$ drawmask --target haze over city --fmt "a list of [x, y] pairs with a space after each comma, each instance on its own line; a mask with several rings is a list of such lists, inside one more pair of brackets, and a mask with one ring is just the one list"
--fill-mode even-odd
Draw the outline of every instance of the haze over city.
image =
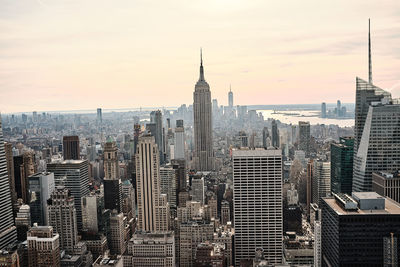
[[355, 76], [363, 77], [367, 75], [367, 46], [366, 37], [367, 21], [370, 16], [373, 22], [371, 29], [372, 41], [374, 81], [387, 90], [400, 84], [400, 49], [400, 36], [399, 1], [336, 1], [332, 3], [317, 1], [287, 1], [283, 2], [226, 0], [208, 1], [121, 1], [1, 0], [0, 5], [0, 93], [0, 109], [2, 113], [38, 111], [93, 109], [99, 106], [105, 108], [126, 108], [176, 106], [192, 102], [193, 80], [197, 78], [200, 46], [203, 50], [207, 81], [211, 84], [212, 98], [221, 99], [221, 104], [226, 104], [226, 94], [231, 83], [238, 104], [246, 105], [259, 104], [272, 104], [333, 103], [339, 98], [345, 103], [354, 103]]

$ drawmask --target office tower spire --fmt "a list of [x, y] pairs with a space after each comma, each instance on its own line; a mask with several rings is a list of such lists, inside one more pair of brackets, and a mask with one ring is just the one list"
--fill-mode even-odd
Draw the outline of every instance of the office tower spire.
[[202, 51], [201, 53], [200, 78], [196, 84], [193, 96], [194, 100], [193, 108], [194, 114], [194, 144], [195, 142], [194, 151], [194, 168], [201, 171], [211, 171], [214, 167], [214, 157], [212, 137], [212, 111], [210, 85], [205, 81], [202, 60]]
[[369, 65], [369, 83], [372, 84], [372, 68], [371, 51], [371, 45], [370, 28], [370, 20], [369, 18], [369, 23], [368, 27], [369, 25], [368, 38], [368, 49]]
[[200, 57], [201, 61], [200, 68], [200, 74], [199, 81], [205, 81], [204, 76], [203, 60], [202, 59], [202, 49], [200, 49]]

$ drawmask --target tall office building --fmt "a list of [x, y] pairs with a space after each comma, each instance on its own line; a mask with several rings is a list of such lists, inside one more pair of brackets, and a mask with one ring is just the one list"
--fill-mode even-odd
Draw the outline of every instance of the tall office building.
[[[323, 198], [321, 207], [322, 209], [321, 232], [322, 242], [322, 266], [384, 266], [384, 262], [388, 261], [388, 255], [390, 263], [390, 254], [386, 253], [384, 249], [385, 240], [393, 235], [397, 239], [400, 234], [400, 207], [398, 203], [388, 198], [385, 198], [373, 192], [353, 192], [352, 197], [346, 194], [340, 193], [329, 198]], [[391, 251], [398, 254], [400, 250], [398, 246]], [[398, 262], [393, 262], [393, 265], [386, 266], [397, 266]]]
[[327, 114], [326, 113], [326, 104], [324, 101], [321, 105], [321, 118], [326, 118]]
[[351, 194], [352, 190], [353, 170], [353, 157], [354, 153], [353, 149], [354, 143], [354, 137], [339, 137], [339, 144], [331, 143], [331, 189], [333, 193], [344, 193]]
[[101, 108], [97, 108], [97, 123], [102, 123], [102, 109]]
[[353, 191], [356, 192], [368, 191], [372, 190], [372, 172], [383, 171], [395, 171], [400, 169], [400, 134], [398, 130], [398, 126], [400, 122], [400, 105], [383, 101], [371, 103], [365, 123], [361, 141], [358, 147], [358, 152], [354, 155], [353, 178]]
[[54, 173], [44, 172], [43, 173], [39, 173], [29, 176], [29, 189], [30, 201], [29, 203], [31, 215], [31, 219], [32, 223], [36, 223], [41, 226], [46, 225], [48, 220], [47, 213], [47, 200], [50, 199], [52, 192], [55, 190]]
[[51, 197], [48, 203], [48, 224], [53, 227], [56, 233], [58, 233], [60, 237], [60, 247], [70, 253], [74, 251], [74, 247], [78, 242], [78, 238], [77, 219], [75, 206], [74, 199], [69, 190], [63, 186], [57, 186], [55, 190], [51, 195]]
[[104, 171], [105, 175], [103, 183], [104, 183], [104, 196], [105, 208], [112, 210], [116, 209], [118, 213], [121, 212], [122, 204], [122, 184], [120, 178], [119, 164], [118, 157], [118, 149], [115, 143], [110, 140], [105, 144], [104, 153]]
[[11, 199], [11, 195], [8, 176], [6, 159], [4, 147], [4, 142], [1, 121], [1, 116], [0, 119], [0, 193], [0, 207], [1, 211], [0, 222], [0, 249], [2, 249], [7, 245], [11, 243], [17, 239], [17, 234], [13, 219], [13, 213]]
[[280, 146], [280, 136], [279, 131], [276, 120], [272, 120], [271, 132], [272, 134], [272, 146], [276, 148], [279, 148]]
[[55, 186], [59, 185], [64, 186], [69, 190], [75, 201], [76, 215], [77, 216], [78, 230], [82, 230], [82, 213], [81, 198], [89, 194], [89, 178], [88, 174], [89, 166], [87, 160], [66, 160], [62, 161], [57, 161], [47, 164], [47, 172], [53, 172], [54, 174]]
[[161, 193], [160, 187], [159, 152], [157, 145], [153, 136], [140, 136], [136, 157], [136, 188], [137, 196], [138, 218], [138, 230], [149, 231], [167, 231], [169, 227], [169, 206], [167, 200], [167, 196]]
[[185, 135], [183, 123], [183, 120], [177, 120], [176, 123], [175, 133], [174, 152], [174, 159], [185, 159]]
[[364, 127], [365, 122], [369, 109], [370, 104], [373, 102], [378, 102], [385, 98], [391, 98], [391, 94], [378, 87], [373, 85], [372, 78], [372, 72], [371, 49], [370, 26], [370, 21], [369, 24], [368, 41], [368, 45], [369, 73], [369, 77], [368, 82], [356, 77], [356, 92], [355, 115], [355, 128], [354, 133], [355, 137], [354, 146], [354, 152], [357, 153]]
[[60, 267], [60, 245], [59, 234], [53, 232], [53, 226], [34, 226], [28, 231], [27, 236], [29, 267], [50, 267], [48, 266], [56, 267]]
[[274, 264], [281, 263], [283, 246], [282, 241], [283, 232], [282, 197], [282, 154], [281, 150], [233, 150], [233, 181], [234, 195], [233, 200], [234, 204], [233, 209], [235, 228], [235, 265], [239, 266], [241, 260], [250, 259], [254, 258], [256, 248], [263, 248], [268, 262]]
[[151, 133], [154, 137], [159, 150], [160, 156], [159, 155], [160, 160], [160, 164], [163, 164], [165, 160], [164, 154], [165, 152], [163, 129], [162, 118], [162, 114], [160, 110], [156, 110], [158, 111], [152, 111], [150, 114], [150, 122], [154, 124], [155, 124], [154, 131], [151, 131]]
[[17, 198], [21, 198], [24, 204], [29, 202], [29, 184], [28, 177], [35, 173], [34, 152], [26, 152], [22, 154], [24, 155], [15, 156], [13, 160], [14, 169], [15, 187]]
[[307, 158], [310, 154], [310, 143], [311, 139], [310, 130], [310, 124], [309, 122], [299, 121], [299, 142], [298, 146], [299, 150], [303, 150], [306, 154]]
[[372, 190], [383, 196], [388, 197], [396, 201], [396, 202], [400, 203], [400, 176], [399, 171], [388, 173], [390, 172], [386, 172], [380, 171], [382, 172], [374, 172], [372, 175]]
[[7, 164], [7, 168], [9, 183], [11, 194], [12, 204], [17, 203], [17, 195], [15, 189], [15, 184], [14, 165], [13, 157], [12, 144], [10, 143], [4, 143], [5, 153], [6, 160]]
[[232, 109], [233, 107], [233, 91], [232, 93], [231, 88], [230, 86], [230, 90], [228, 94], [228, 100], [229, 108]]
[[125, 252], [126, 248], [125, 237], [125, 230], [124, 217], [123, 213], [119, 213], [115, 211], [114, 210], [111, 214], [110, 221], [110, 231], [109, 235], [110, 253], [114, 255], [121, 255]]
[[78, 160], [80, 159], [80, 155], [79, 138], [78, 136], [64, 136], [63, 139], [63, 154], [64, 160]]
[[312, 190], [313, 198], [313, 203], [317, 203], [319, 206], [321, 202], [321, 198], [329, 196], [331, 192], [331, 181], [330, 177], [331, 173], [331, 168], [330, 170], [331, 165], [330, 162], [314, 161], [313, 174]]
[[267, 127], [264, 127], [262, 132], [262, 136], [263, 140], [262, 138], [263, 146], [266, 150], [270, 144], [268, 144], [269, 140], [268, 141], [269, 136], [269, 132]]
[[200, 202], [203, 206], [205, 203], [205, 188], [204, 177], [194, 177], [192, 180], [192, 182], [190, 194], [192, 198], [193, 201], [197, 201]]
[[194, 121], [194, 165], [196, 170], [201, 171], [210, 171], [214, 169], [214, 156], [213, 145], [212, 128], [211, 95], [210, 87], [204, 77], [203, 61], [201, 55], [200, 75], [199, 79], [195, 86], [195, 90], [193, 94], [194, 101], [193, 105]]
[[177, 204], [177, 178], [175, 168], [174, 170], [172, 165], [168, 165], [164, 167], [160, 167], [160, 182], [161, 180], [160, 187], [161, 193], [167, 195], [167, 200], [171, 209], [176, 210]]

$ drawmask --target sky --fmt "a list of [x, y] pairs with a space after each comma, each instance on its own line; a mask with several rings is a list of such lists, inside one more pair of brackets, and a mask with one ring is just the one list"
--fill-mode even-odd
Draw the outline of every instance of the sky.
[[227, 94], [231, 84], [235, 105], [316, 103], [325, 102], [332, 103], [339, 99], [344, 103], [355, 102], [355, 76], [368, 80], [368, 18], [371, 18], [373, 80], [375, 85], [400, 95], [400, 0], [375, 1], [365, 0], [308, 1], [288, 0], [282, 1], [248, 0], [5, 0], [0, 0], [0, 113], [92, 109], [100, 107], [105, 109], [174, 106], [193, 103], [194, 86], [199, 76], [199, 51], [202, 46], [206, 81], [210, 84], [212, 98], [217, 98], [220, 105], [226, 105], [228, 100]]

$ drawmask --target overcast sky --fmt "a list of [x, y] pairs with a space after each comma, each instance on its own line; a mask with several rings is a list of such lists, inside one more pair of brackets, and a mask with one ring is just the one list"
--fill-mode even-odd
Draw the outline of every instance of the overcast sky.
[[388, 89], [397, 85], [400, 93], [400, 0], [386, 1], [346, 0], [326, 1], [206, 0], [161, 0], [157, 1], [145, 0], [0, 0], [0, 111], [4, 113], [10, 112], [107, 108], [120, 108], [162, 106], [177, 106], [183, 103], [192, 104], [194, 86], [199, 74], [199, 51], [202, 46], [206, 80], [210, 85], [213, 98], [217, 98], [220, 104], [227, 104], [227, 93], [231, 83], [234, 94], [234, 104], [284, 104], [334, 102], [339, 98], [343, 102], [355, 102], [355, 76], [368, 79], [368, 59], [367, 54], [368, 18], [371, 17], [373, 80], [376, 85]]

